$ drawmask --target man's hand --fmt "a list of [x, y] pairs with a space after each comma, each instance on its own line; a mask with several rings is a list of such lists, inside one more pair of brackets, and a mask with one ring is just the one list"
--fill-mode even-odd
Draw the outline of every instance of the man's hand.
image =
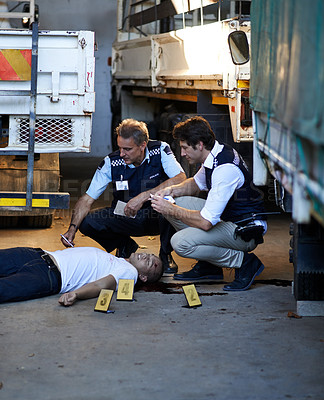
[[151, 196], [151, 204], [153, 209], [158, 212], [164, 215], [174, 216], [174, 213], [177, 206], [173, 205], [170, 201], [166, 200], [162, 197], [156, 194], [156, 195]]
[[[74, 209], [72, 214], [72, 218], [70, 226], [68, 230], [64, 235], [66, 238], [68, 240], [74, 245], [73, 241], [75, 237], [77, 230], [77, 226], [78, 228], [85, 217], [90, 211], [92, 205], [95, 200], [90, 195], [84, 194], [77, 202]], [[62, 244], [66, 247], [71, 247], [62, 237], [61, 239]]]
[[126, 216], [131, 217], [135, 216], [139, 210], [140, 210], [143, 205], [146, 200], [147, 202], [147, 195], [144, 194], [146, 193], [142, 193], [140, 194], [128, 201], [124, 209], [124, 212]]
[[[73, 241], [75, 237], [76, 231], [74, 227], [72, 225], [67, 232], [63, 235], [69, 242], [73, 244], [74, 247], [74, 243]], [[61, 241], [64, 246], [67, 247], [71, 247], [69, 243], [62, 237], [61, 236]]]
[[170, 196], [175, 197], [172, 195], [174, 195], [173, 191], [172, 186], [168, 186], [170, 187], [167, 187], [156, 192], [155, 195], [160, 197], [163, 198], [166, 196]]
[[83, 300], [98, 297], [102, 289], [110, 289], [115, 291], [117, 284], [115, 279], [112, 275], [108, 275], [96, 281], [88, 283], [81, 287], [76, 290], [78, 291], [73, 291], [63, 294], [58, 301], [60, 305], [65, 306], [71, 306], [78, 300]]
[[206, 231], [210, 230], [213, 226], [211, 222], [202, 217], [199, 210], [194, 210], [186, 209], [175, 204], [161, 197], [156, 195], [152, 195], [151, 200], [152, 208], [156, 211], [160, 213], [165, 216], [169, 216], [178, 220], [189, 226], [201, 229]]
[[63, 294], [58, 301], [60, 305], [68, 307], [68, 306], [72, 306], [77, 300], [77, 296], [75, 292], [69, 292]]

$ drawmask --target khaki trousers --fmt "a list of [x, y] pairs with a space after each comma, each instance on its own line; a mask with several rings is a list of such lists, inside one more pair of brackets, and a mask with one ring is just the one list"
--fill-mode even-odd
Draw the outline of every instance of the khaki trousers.
[[[234, 239], [234, 232], [237, 225], [231, 222], [227, 222], [221, 221], [208, 231], [197, 228], [190, 227], [182, 222], [178, 219], [171, 217], [166, 217], [177, 231], [173, 236], [171, 240], [171, 244], [176, 253], [181, 256], [186, 258], [190, 258], [207, 261], [222, 268], [239, 268], [242, 263], [244, 252], [251, 251], [257, 247], [253, 238], [250, 242], [246, 242], [239, 238]], [[175, 198], [177, 205], [186, 209], [193, 210], [201, 210], [205, 204], [205, 200], [200, 198], [188, 196]]]

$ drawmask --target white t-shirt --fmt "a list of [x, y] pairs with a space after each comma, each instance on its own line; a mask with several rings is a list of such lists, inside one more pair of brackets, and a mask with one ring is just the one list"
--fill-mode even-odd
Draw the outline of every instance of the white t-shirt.
[[135, 267], [124, 259], [115, 257], [115, 256], [100, 249], [92, 247], [76, 247], [55, 251], [56, 252], [45, 251], [49, 254], [54, 257], [61, 271], [62, 285], [60, 293], [65, 293], [77, 289], [86, 284], [97, 280], [109, 275], [112, 275], [116, 281], [116, 290], [118, 286], [119, 279], [133, 279], [136, 284], [138, 273]]
[[[112, 180], [110, 157], [108, 155], [104, 160], [102, 167], [97, 169], [93, 177], [89, 187], [86, 192], [90, 197], [94, 199], [98, 199]], [[160, 151], [161, 157], [161, 161], [163, 169], [168, 178], [172, 178], [179, 174], [180, 172], [184, 172], [182, 167], [176, 159], [168, 144], [165, 142], [161, 142]], [[150, 157], [149, 152], [147, 147], [146, 149], [145, 157], [142, 163], [146, 160], [150, 161]], [[126, 167], [132, 168], [136, 168], [133, 163]]]

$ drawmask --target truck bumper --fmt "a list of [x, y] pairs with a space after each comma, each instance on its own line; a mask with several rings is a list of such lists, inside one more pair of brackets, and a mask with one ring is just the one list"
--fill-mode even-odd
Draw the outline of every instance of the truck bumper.
[[[32, 209], [69, 209], [69, 203], [70, 197], [69, 193], [62, 193], [40, 192], [34, 192], [32, 199]], [[26, 204], [26, 192], [0, 192], [0, 213], [7, 210], [10, 211], [24, 211]]]

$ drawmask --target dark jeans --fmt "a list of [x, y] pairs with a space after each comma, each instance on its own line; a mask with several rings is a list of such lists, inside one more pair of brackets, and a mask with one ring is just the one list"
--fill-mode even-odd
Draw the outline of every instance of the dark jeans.
[[0, 303], [11, 301], [17, 301], [33, 299], [51, 295], [59, 293], [60, 289], [57, 277], [53, 271], [51, 271], [47, 263], [42, 259], [40, 254], [34, 248], [20, 247], [15, 248], [0, 250]]
[[156, 235], [160, 234], [161, 250], [159, 251], [169, 255], [173, 249], [170, 243], [170, 239], [175, 232], [175, 230], [167, 220], [160, 214], [154, 211], [151, 207], [140, 209], [135, 218], [130, 218], [116, 215], [113, 213], [114, 207], [108, 207], [95, 210], [91, 212], [85, 217], [80, 226], [80, 232], [96, 241], [108, 252], [120, 247], [132, 236], [137, 237], [149, 235]]

